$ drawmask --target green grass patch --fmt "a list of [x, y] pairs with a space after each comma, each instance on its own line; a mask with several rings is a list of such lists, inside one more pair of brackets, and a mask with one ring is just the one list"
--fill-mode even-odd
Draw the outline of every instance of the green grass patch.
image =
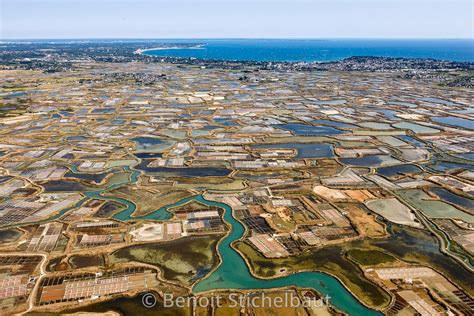
[[135, 245], [123, 248], [113, 252], [110, 256], [110, 263], [116, 263], [132, 261], [136, 261], [154, 265], [162, 269], [164, 274], [164, 278], [175, 281], [185, 285], [191, 284], [196, 277], [203, 271], [210, 270], [218, 264], [219, 260], [215, 249], [218, 241], [223, 235], [210, 236], [188, 237], [166, 242]]
[[363, 266], [371, 266], [376, 265], [393, 262], [397, 261], [397, 259], [390, 255], [384, 252], [376, 250], [370, 250], [352, 249], [347, 252], [348, 258]]

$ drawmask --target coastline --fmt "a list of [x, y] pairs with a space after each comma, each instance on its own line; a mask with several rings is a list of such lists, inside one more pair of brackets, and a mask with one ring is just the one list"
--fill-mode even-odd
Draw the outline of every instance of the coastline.
[[[241, 62], [305, 63], [320, 63], [335, 62], [356, 57], [370, 57], [402, 59], [427, 60], [461, 63], [474, 63], [474, 58], [472, 51], [474, 40], [464, 39], [455, 41], [442, 39], [433, 40], [411, 39], [327, 39], [323, 40], [313, 39], [272, 39], [271, 41], [263, 39], [183, 39], [165, 41], [151, 48], [141, 48], [135, 51], [149, 56], [216, 61]], [[206, 45], [207, 52], [190, 52], [177, 53], [169, 52], [163, 55], [158, 51], [171, 50], [181, 50], [201, 48]]]
[[420, 71], [426, 72], [431, 71], [474, 71], [474, 61], [455, 61], [427, 58], [392, 57], [372, 56], [353, 56], [339, 59], [323, 61], [281, 61], [271, 60], [261, 61], [257, 60], [217, 59], [188, 57], [166, 56], [162, 56], [148, 53], [146, 52], [159, 50], [150, 49], [135, 55], [142, 57], [149, 62], [154, 62], [208, 67], [212, 68], [239, 69], [242, 67], [253, 67], [266, 70], [316, 71], [367, 71], [371, 72]]
[[198, 45], [186, 46], [180, 46], [176, 45], [167, 47], [160, 46], [158, 47], [142, 49], [138, 49], [134, 51], [134, 54], [142, 55], [144, 54], [148, 56], [156, 56], [152, 54], [145, 54], [145, 53], [154, 51], [167, 50], [183, 50], [204, 49], [205, 44], [196, 44]]

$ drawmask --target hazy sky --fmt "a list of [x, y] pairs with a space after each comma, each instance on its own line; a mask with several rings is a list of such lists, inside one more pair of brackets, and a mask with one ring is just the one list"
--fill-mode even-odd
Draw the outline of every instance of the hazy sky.
[[312, 38], [361, 37], [395, 38], [473, 38], [473, 29], [474, 9], [472, 0], [275, 0], [135, 0], [0, 0], [0, 35], [2, 39], [23, 38], [233, 38], [239, 37], [276, 38], [308, 37]]

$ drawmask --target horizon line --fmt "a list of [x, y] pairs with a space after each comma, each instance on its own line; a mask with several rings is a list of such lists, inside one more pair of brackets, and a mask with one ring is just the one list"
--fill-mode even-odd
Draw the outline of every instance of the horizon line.
[[474, 37], [73, 37], [69, 38], [65, 37], [43, 38], [38, 37], [36, 38], [19, 37], [21, 38], [6, 38], [0, 37], [0, 41], [12, 41], [35, 40], [469, 40], [474, 41]]

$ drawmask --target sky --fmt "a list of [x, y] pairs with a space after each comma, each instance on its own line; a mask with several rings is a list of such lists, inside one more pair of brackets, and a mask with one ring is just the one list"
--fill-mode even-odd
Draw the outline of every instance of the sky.
[[106, 38], [473, 38], [474, 1], [470, 0], [201, 0], [0, 0], [0, 39]]

